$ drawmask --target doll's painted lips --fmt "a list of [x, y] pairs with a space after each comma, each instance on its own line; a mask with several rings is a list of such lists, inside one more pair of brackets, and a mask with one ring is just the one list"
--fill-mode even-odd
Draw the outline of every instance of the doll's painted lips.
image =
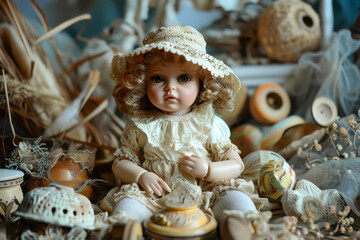
[[176, 101], [176, 97], [173, 95], [166, 95], [164, 96], [165, 100], [165, 101], [170, 102], [175, 102]]

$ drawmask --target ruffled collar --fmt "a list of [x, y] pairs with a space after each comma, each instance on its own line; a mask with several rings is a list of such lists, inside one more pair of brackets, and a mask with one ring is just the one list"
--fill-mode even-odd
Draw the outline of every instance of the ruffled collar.
[[215, 112], [213, 108], [213, 106], [211, 102], [207, 102], [209, 103], [204, 103], [199, 105], [191, 111], [185, 115], [177, 116], [166, 114], [157, 110], [150, 110], [145, 112], [139, 113], [135, 116], [130, 117], [130, 120], [136, 123], [136, 122], [149, 123], [160, 119], [173, 121], [177, 122], [178, 121], [185, 121], [191, 119], [198, 118], [203, 119], [207, 114], [210, 118], [214, 117]]
[[198, 106], [190, 112], [181, 116], [175, 116], [166, 114], [156, 111], [149, 112], [145, 115], [131, 118], [130, 120], [134, 122], [137, 127], [147, 135], [149, 143], [154, 147], [168, 148], [177, 151], [195, 144], [204, 144], [209, 136], [205, 133], [210, 133], [215, 113], [211, 103], [205, 103]]

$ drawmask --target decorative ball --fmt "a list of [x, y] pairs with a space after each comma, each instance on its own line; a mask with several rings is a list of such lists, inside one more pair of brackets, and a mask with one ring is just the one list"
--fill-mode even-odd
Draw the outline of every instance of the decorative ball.
[[275, 152], [266, 150], [258, 150], [249, 154], [245, 157], [243, 158], [243, 162], [245, 166], [246, 171], [243, 172], [241, 176], [246, 179], [252, 180], [255, 184], [257, 184], [257, 180], [261, 169], [263, 165], [271, 161], [282, 161], [286, 162], [286, 161], [282, 156]]
[[317, 50], [320, 45], [321, 37], [321, 31], [319, 15], [316, 13], [310, 5], [302, 1], [296, 0], [281, 0], [271, 3], [261, 14], [258, 23], [258, 40], [265, 53], [270, 58], [282, 62], [294, 62], [298, 61], [301, 55], [306, 52]]
[[233, 144], [234, 144], [238, 147], [241, 152], [241, 157], [243, 158], [248, 155], [248, 154], [257, 150], [260, 150], [260, 146], [262, 137], [262, 133], [260, 129], [253, 125], [249, 124], [244, 124], [237, 127], [231, 132], [231, 136], [230, 138]]
[[287, 162], [281, 161], [273, 161], [275, 160], [267, 162], [269, 163], [264, 164], [260, 171], [258, 178], [258, 182], [259, 194], [261, 197], [265, 197], [269, 198], [269, 200], [277, 202], [281, 199], [283, 191], [286, 189], [291, 189], [294, 187], [296, 180], [296, 175], [294, 170], [290, 166]]

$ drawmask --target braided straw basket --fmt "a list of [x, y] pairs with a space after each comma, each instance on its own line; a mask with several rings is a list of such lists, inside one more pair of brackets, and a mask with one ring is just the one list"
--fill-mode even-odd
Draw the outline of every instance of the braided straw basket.
[[282, 62], [294, 62], [298, 61], [301, 55], [306, 52], [317, 50], [320, 44], [321, 36], [321, 32], [319, 15], [314, 11], [310, 5], [298, 0], [278, 0], [271, 4], [261, 13], [258, 24], [258, 40], [266, 55], [271, 59]]

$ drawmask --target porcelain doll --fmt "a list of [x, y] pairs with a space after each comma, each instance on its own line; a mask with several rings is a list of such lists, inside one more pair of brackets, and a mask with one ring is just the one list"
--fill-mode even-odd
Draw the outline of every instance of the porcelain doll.
[[116, 82], [113, 93], [119, 109], [129, 117], [121, 141], [121, 146], [117, 149], [112, 169], [114, 174], [121, 182], [120, 191], [114, 195], [116, 205], [114, 213], [122, 213], [138, 221], [143, 221], [164, 207], [170, 192], [179, 188], [186, 189], [185, 198], [195, 201], [202, 210], [214, 215], [221, 222], [223, 217], [223, 210], [239, 210], [243, 212], [254, 211], [267, 200], [258, 198], [253, 182], [238, 178], [244, 169], [238, 148], [230, 142], [230, 131], [228, 125], [217, 115], [232, 110], [236, 91], [240, 89], [241, 83], [232, 71], [222, 62], [207, 54], [205, 49], [206, 45], [204, 38], [197, 30], [188, 26], [175, 26], [160, 29], [149, 33], [143, 41], [144, 45], [128, 53], [124, 53], [114, 56], [112, 64], [112, 77]]

